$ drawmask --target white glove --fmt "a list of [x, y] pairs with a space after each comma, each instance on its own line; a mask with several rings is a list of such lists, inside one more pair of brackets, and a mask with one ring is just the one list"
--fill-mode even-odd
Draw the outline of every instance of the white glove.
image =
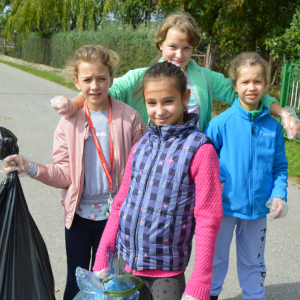
[[67, 98], [68, 97], [62, 96], [57, 96], [50, 100], [51, 105], [54, 109], [58, 111], [58, 114], [62, 115], [69, 116], [73, 115], [77, 109], [77, 107], [74, 101]]
[[200, 300], [202, 299], [195, 298], [191, 296], [184, 294], [183, 293], [181, 300]]
[[274, 197], [274, 198], [268, 200], [266, 204], [267, 207], [271, 209], [271, 210], [270, 214], [267, 214], [267, 217], [269, 221], [273, 221], [272, 220], [285, 217], [288, 211], [288, 206], [286, 202], [282, 198], [278, 197]]
[[111, 274], [110, 268], [108, 267], [109, 268], [105, 268], [100, 271], [93, 271], [94, 274], [102, 280], [107, 278], [108, 275]]
[[282, 109], [278, 115], [281, 119], [281, 123], [287, 133], [288, 139], [293, 139], [297, 138], [300, 134], [300, 120], [296, 114], [294, 108], [292, 107], [286, 107]]
[[18, 172], [18, 174], [27, 173], [30, 169], [32, 163], [33, 162], [29, 161], [23, 157], [16, 154], [7, 157], [3, 160], [4, 170], [5, 174], [7, 175], [11, 172], [17, 170]]

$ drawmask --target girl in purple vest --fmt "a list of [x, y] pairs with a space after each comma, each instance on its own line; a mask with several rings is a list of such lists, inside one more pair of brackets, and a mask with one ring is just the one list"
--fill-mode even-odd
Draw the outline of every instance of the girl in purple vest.
[[[166, 61], [157, 64], [147, 70], [144, 75], [141, 89], [150, 121], [148, 128], [149, 132], [132, 148], [126, 167], [122, 184], [112, 206], [111, 213], [97, 252], [93, 270], [97, 272], [107, 267], [106, 253], [109, 248], [115, 248], [119, 255], [119, 268], [121, 274], [129, 273], [147, 278], [147, 285], [140, 289], [140, 299], [146, 300], [151, 299], [180, 300], [196, 299], [209, 300], [212, 274], [212, 266], [216, 239], [222, 219], [222, 205], [218, 158], [211, 140], [197, 128], [198, 114], [185, 112], [185, 106], [190, 100], [190, 90], [186, 88], [186, 77], [180, 67]], [[196, 248], [194, 268], [189, 281], [186, 286], [184, 273], [189, 261], [192, 249], [192, 241], [194, 233], [196, 234]]]

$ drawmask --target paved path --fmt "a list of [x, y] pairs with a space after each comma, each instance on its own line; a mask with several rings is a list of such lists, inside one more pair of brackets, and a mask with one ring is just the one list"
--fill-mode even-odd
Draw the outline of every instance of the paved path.
[[[56, 84], [11, 67], [0, 63], [0, 125], [9, 129], [18, 136], [21, 154], [33, 154], [32, 160], [42, 163], [51, 163], [53, 134], [60, 117], [49, 105], [49, 101], [53, 96], [61, 94], [71, 97], [75, 96], [76, 92]], [[266, 262], [268, 270], [266, 282], [266, 299], [278, 300], [300, 300], [300, 185], [289, 179], [289, 213], [285, 219], [274, 221], [268, 224], [268, 229], [266, 253]], [[63, 209], [59, 200], [59, 190], [49, 187], [27, 177], [22, 177], [21, 181], [30, 210], [46, 242], [50, 257], [55, 278], [55, 285], [59, 290], [56, 295], [58, 300], [62, 299], [66, 274], [66, 264], [64, 236]], [[236, 272], [234, 247], [232, 247], [229, 272], [220, 299], [235, 300], [242, 300], [241, 291], [238, 282]], [[187, 279], [191, 274], [194, 258], [192, 258], [186, 273]], [[0, 181], [5, 177], [0, 173]]]

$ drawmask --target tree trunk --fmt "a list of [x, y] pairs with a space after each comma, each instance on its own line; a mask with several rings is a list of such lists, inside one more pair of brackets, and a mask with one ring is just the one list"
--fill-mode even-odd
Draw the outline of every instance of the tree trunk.
[[7, 55], [6, 50], [7, 44], [7, 40], [5, 37], [4, 42], [4, 49], [3, 54], [6, 55]]
[[217, 55], [217, 51], [219, 46], [218, 44], [216, 45], [215, 46], [212, 52], [211, 61], [211, 62], [209, 67], [212, 71], [214, 66], [216, 55]]
[[274, 74], [273, 79], [271, 83], [271, 87], [272, 86], [274, 85], [278, 74], [279, 68], [280, 67], [279, 65], [276, 69], [275, 73]]

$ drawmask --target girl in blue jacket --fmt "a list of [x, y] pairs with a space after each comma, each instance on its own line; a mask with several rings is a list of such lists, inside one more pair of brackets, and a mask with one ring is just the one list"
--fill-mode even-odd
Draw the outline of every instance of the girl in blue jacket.
[[217, 239], [213, 267], [213, 275], [211, 289], [211, 300], [218, 299], [228, 270], [229, 252], [234, 229], [236, 228], [237, 267], [240, 285], [243, 291], [243, 299], [265, 299], [265, 291], [264, 284], [266, 273], [264, 257], [266, 230], [266, 215], [270, 220], [284, 217], [287, 211], [286, 199], [287, 195], [287, 170], [288, 164], [286, 156], [282, 131], [278, 122], [269, 115], [269, 109], [260, 101], [265, 92], [270, 72], [267, 62], [254, 52], [245, 52], [235, 58], [232, 63], [229, 73], [234, 89], [238, 95], [232, 107], [211, 121], [207, 126], [205, 131], [215, 144], [219, 158], [221, 181], [224, 185], [222, 194], [223, 202], [223, 220]]

